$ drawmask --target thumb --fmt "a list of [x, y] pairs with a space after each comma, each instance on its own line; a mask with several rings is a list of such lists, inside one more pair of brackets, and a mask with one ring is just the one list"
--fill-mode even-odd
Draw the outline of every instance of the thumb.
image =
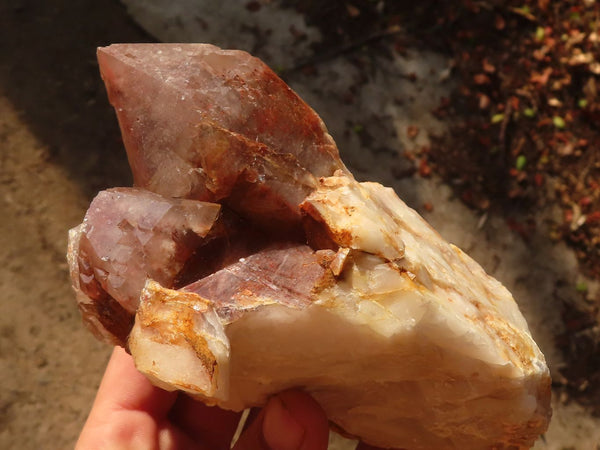
[[326, 450], [328, 442], [328, 422], [323, 410], [310, 395], [300, 391], [286, 391], [271, 398], [253, 422], [240, 437], [233, 450]]

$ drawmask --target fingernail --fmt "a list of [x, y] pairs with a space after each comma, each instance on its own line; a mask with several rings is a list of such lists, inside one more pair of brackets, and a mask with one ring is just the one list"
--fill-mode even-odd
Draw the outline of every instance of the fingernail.
[[281, 400], [277, 397], [273, 397], [269, 402], [267, 406], [263, 424], [263, 431], [264, 439], [271, 449], [276, 450], [299, 450], [303, 444], [305, 432], [304, 428], [297, 422]]

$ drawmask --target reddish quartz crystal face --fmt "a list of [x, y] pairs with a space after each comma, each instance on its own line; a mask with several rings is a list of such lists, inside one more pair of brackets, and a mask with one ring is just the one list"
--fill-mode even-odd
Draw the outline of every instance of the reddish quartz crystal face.
[[222, 50], [209, 45], [156, 44], [152, 45], [121, 45], [98, 49], [98, 59], [110, 100], [116, 110], [136, 185], [164, 195], [222, 202], [262, 225], [274, 223], [278, 226], [291, 225], [299, 219], [298, 204], [316, 185], [315, 177], [330, 176], [337, 170], [346, 171], [335, 144], [318, 115], [261, 61], [244, 52]]

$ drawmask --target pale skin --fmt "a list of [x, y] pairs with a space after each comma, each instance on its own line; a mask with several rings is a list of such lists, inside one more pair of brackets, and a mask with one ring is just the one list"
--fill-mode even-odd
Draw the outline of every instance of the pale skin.
[[[111, 357], [90, 413], [76, 445], [76, 450], [124, 449], [181, 450], [228, 450], [241, 414], [205, 405], [179, 393], [165, 391], [154, 386], [135, 368], [132, 358], [121, 347], [116, 347]], [[253, 411], [246, 427], [233, 449], [239, 450], [327, 450], [329, 426], [325, 413], [311, 396], [299, 390], [288, 390], [272, 397], [262, 409]], [[378, 450], [361, 443], [356, 450]]]

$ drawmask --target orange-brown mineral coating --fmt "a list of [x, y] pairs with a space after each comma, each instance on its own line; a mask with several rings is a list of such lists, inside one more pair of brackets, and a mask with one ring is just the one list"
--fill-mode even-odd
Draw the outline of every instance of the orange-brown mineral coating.
[[[335, 282], [333, 275], [323, 257], [322, 252], [314, 252], [309, 246], [288, 244], [265, 250], [243, 259], [201, 280], [187, 286], [182, 290], [198, 294], [212, 303], [220, 316], [227, 320], [234, 320], [233, 313], [241, 315], [245, 309], [251, 309], [266, 304], [274, 303], [295, 308], [303, 308], [311, 304], [316, 292]], [[325, 258], [326, 262], [333, 258], [334, 253], [330, 252], [330, 258]]]
[[[217, 362], [209, 347], [205, 338], [195, 331], [197, 313], [206, 309], [206, 305], [198, 302], [196, 297], [188, 294], [178, 292], [176, 296], [171, 295], [176, 291], [166, 290], [159, 290], [149, 287], [151, 296], [146, 289], [142, 294], [145, 298], [140, 304], [136, 314], [136, 319], [144, 329], [152, 331], [158, 342], [181, 346], [189, 345], [203, 365], [208, 374], [212, 378], [217, 367]], [[157, 309], [162, 309], [161, 314], [157, 314]]]
[[196, 167], [202, 167], [206, 189], [212, 194], [214, 200], [221, 201], [237, 212], [263, 228], [274, 229], [299, 229], [301, 217], [299, 205], [318, 185], [316, 178], [308, 171], [304, 169], [293, 155], [288, 153], [278, 153], [266, 145], [220, 127], [213, 123], [203, 122], [196, 127], [197, 133], [192, 146], [182, 155]]

